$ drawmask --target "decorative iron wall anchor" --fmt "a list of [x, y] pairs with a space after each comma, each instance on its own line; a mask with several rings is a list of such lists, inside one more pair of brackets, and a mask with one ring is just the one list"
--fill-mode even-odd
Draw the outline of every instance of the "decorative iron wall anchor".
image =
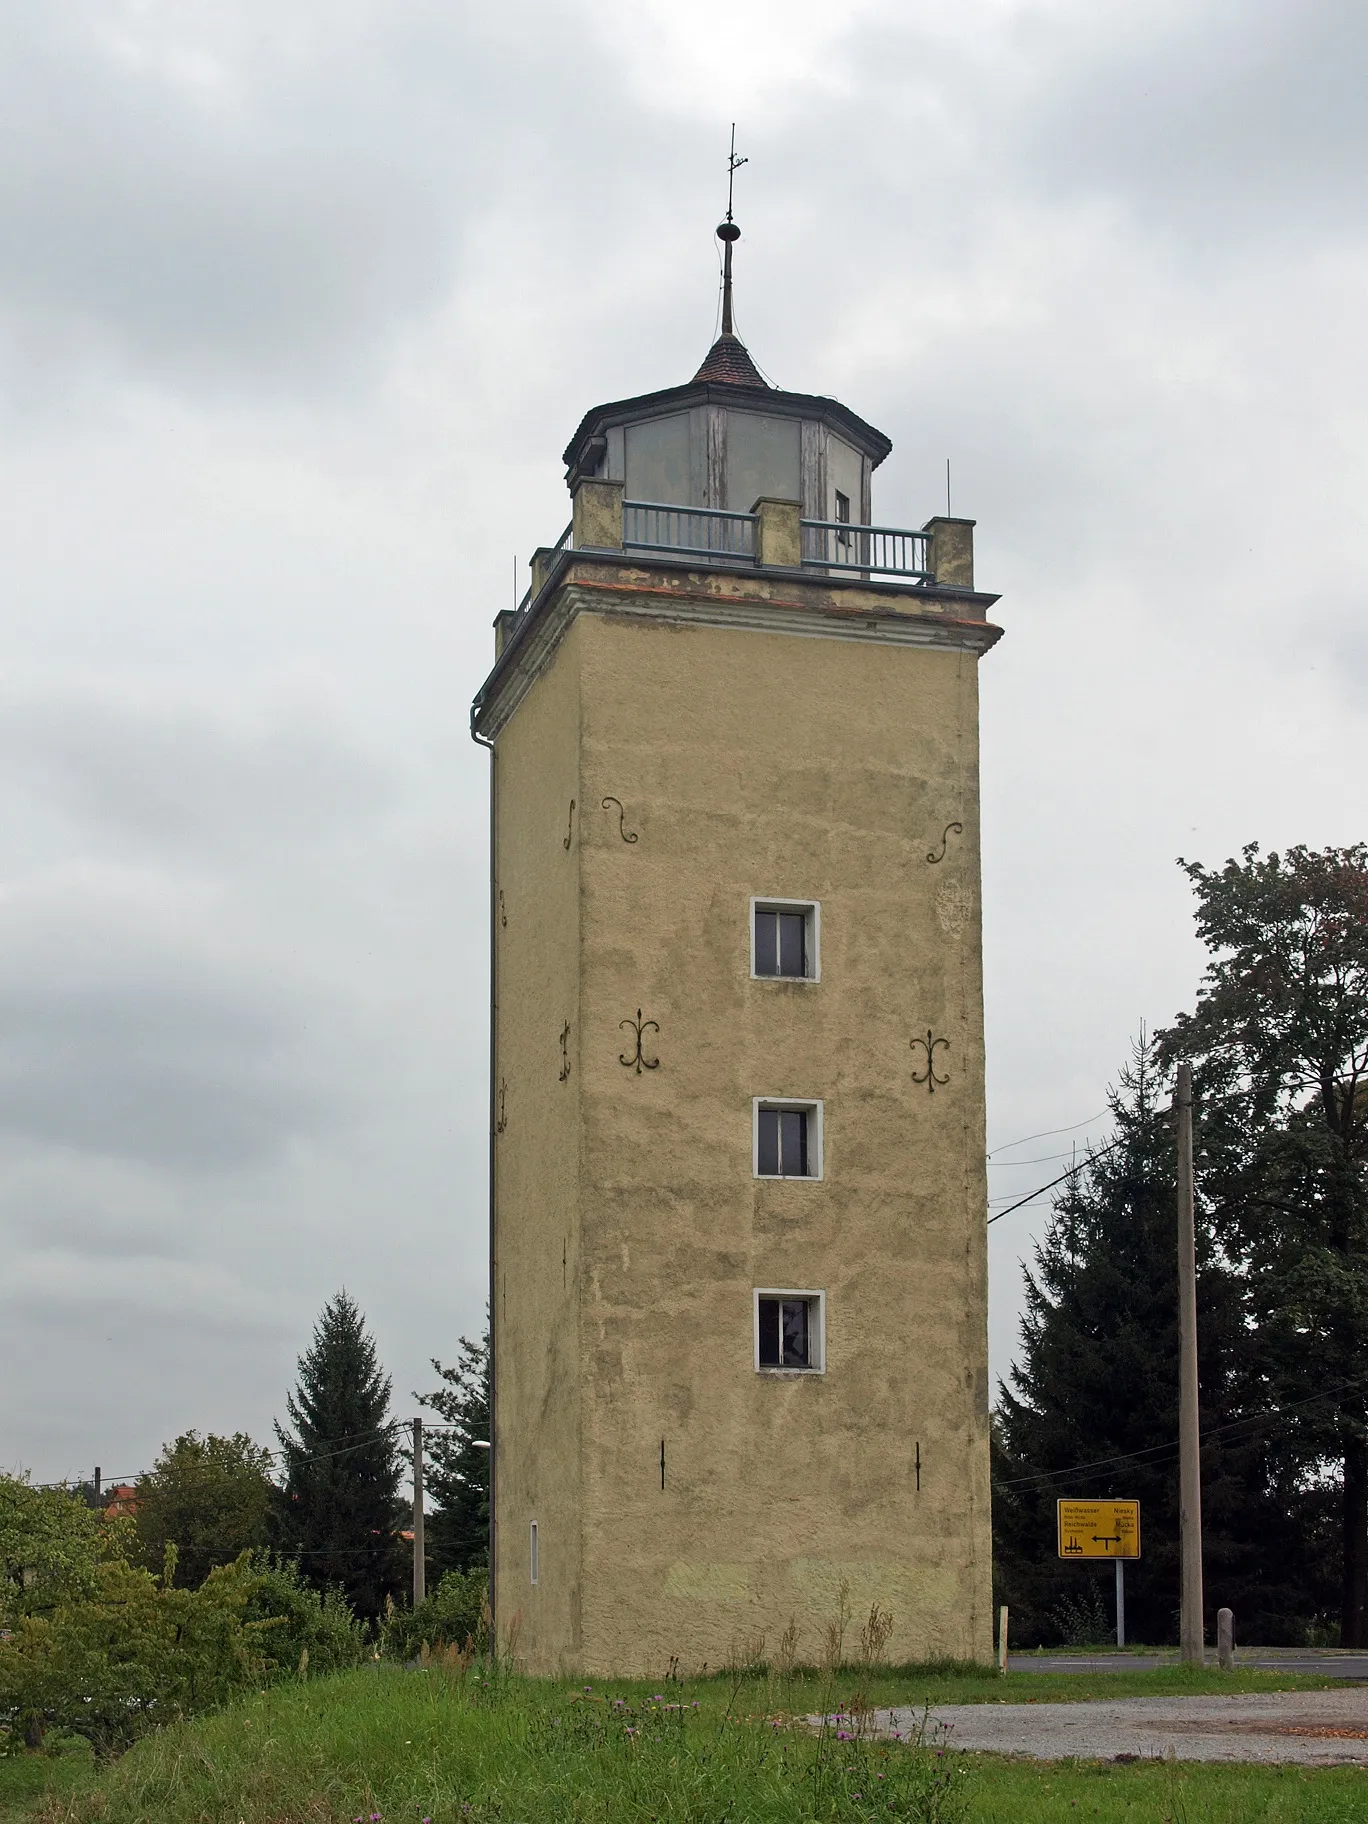
[[496, 1133], [501, 1135], [506, 1131], [507, 1125], [506, 1103], [507, 1081], [501, 1078], [498, 1093], [498, 1110], [496, 1124]]
[[571, 1065], [568, 1053], [568, 1038], [571, 1030], [570, 1023], [566, 1021], [559, 1036], [560, 1045], [562, 1056], [562, 1063], [558, 1080], [563, 1083], [568, 1079], [571, 1071]]
[[620, 800], [614, 796], [608, 795], [602, 801], [602, 808], [607, 809], [611, 806], [616, 806], [619, 811], [619, 821], [621, 838], [625, 843], [634, 844], [638, 841], [638, 832], [627, 832], [625, 828], [625, 810]]
[[498, 902], [500, 917], [500, 924], [503, 929], [507, 927], [507, 920], [504, 891], [501, 887], [498, 890]]
[[938, 851], [927, 851], [926, 861], [930, 864], [937, 864], [943, 860], [947, 852], [949, 834], [953, 832], [961, 836], [963, 832], [963, 824], [958, 821], [952, 821], [945, 826], [940, 846]]
[[913, 1074], [912, 1083], [919, 1085], [923, 1083], [927, 1085], [929, 1094], [934, 1094], [935, 1087], [947, 1084], [949, 1080], [948, 1075], [942, 1076], [935, 1074], [934, 1057], [937, 1048], [942, 1047], [949, 1049], [950, 1043], [947, 1039], [933, 1036], [933, 1031], [928, 1029], [925, 1038], [915, 1037], [910, 1041], [910, 1048], [922, 1047], [926, 1056], [926, 1071], [920, 1074]]
[[573, 831], [573, 820], [577, 802], [572, 798], [570, 801], [566, 835], [563, 841], [563, 847], [567, 852], [571, 846]]
[[654, 1020], [643, 1021], [642, 1011], [639, 1007], [635, 1019], [625, 1019], [619, 1023], [621, 1028], [633, 1030], [635, 1041], [634, 1055], [620, 1054], [620, 1063], [629, 1069], [634, 1067], [637, 1075], [644, 1070], [656, 1070], [661, 1062], [658, 1058], [647, 1060], [643, 1054], [643, 1037], [645, 1030], [653, 1030], [659, 1033], [660, 1028]]

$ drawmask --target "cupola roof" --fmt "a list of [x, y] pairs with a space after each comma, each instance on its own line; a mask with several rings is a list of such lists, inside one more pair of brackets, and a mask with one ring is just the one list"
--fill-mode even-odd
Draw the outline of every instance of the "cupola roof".
[[760, 373], [744, 344], [732, 333], [724, 333], [717, 338], [694, 378], [694, 382], [713, 382], [767, 389], [769, 384]]

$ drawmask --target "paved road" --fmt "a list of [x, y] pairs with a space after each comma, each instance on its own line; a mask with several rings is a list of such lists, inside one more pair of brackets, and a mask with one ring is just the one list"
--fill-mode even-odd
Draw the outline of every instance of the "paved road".
[[[1368, 1653], [1344, 1649], [1306, 1650], [1248, 1648], [1237, 1650], [1236, 1663], [1238, 1668], [1309, 1674], [1354, 1680], [1368, 1680]], [[1009, 1670], [1016, 1672], [1089, 1673], [1152, 1670], [1179, 1663], [1177, 1652], [1158, 1652], [1152, 1655], [1121, 1653], [1058, 1653], [1009, 1655]], [[1215, 1665], [1215, 1653], [1208, 1650], [1207, 1665]]]
[[[988, 1704], [944, 1706], [930, 1712], [929, 1728], [944, 1732], [950, 1746], [961, 1750], [1020, 1755], [1036, 1759], [1172, 1758], [1195, 1761], [1337, 1763], [1368, 1765], [1368, 1690], [1354, 1688], [1227, 1697], [1145, 1698], [1071, 1704]], [[922, 1722], [921, 1714], [911, 1708], [875, 1712], [875, 1726], [880, 1734], [915, 1735]]]

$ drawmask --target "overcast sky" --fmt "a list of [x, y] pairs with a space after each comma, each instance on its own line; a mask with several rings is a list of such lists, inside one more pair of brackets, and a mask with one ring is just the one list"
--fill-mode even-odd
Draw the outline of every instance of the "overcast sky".
[[[738, 328], [778, 385], [837, 396], [892, 435], [895, 452], [875, 478], [875, 518], [916, 526], [942, 505], [946, 456], [1007, 636], [982, 665], [990, 1146], [1064, 1127], [994, 1163], [993, 1195], [1021, 1194], [1060, 1168], [1050, 1155], [1091, 1134], [1133, 1033], [1191, 1003], [1200, 964], [1178, 854], [1216, 863], [1246, 843], [1344, 843], [1364, 836], [1368, 346], [1368, 12], [1347, 0], [785, 0], [500, 0], [10, 0], [0, 28], [0, 1463], [46, 1476], [136, 1472], [184, 1427], [268, 1433], [319, 1305], [344, 1283], [371, 1320], [401, 1411], [482, 1315], [485, 1266], [486, 757], [468, 741], [467, 707], [491, 656], [490, 623], [569, 516], [558, 453], [588, 405], [687, 380], [712, 339], [727, 130], [738, 120]], [[1037, 1207], [992, 1228], [994, 1369], [1008, 1366]]]

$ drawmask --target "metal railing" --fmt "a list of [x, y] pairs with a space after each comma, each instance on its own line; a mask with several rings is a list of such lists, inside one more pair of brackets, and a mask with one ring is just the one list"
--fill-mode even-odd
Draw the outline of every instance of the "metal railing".
[[[573, 521], [568, 524], [559, 538], [550, 549], [552, 558], [562, 550], [573, 547]], [[530, 583], [515, 612], [520, 616], [526, 612], [533, 598], [534, 585]]]
[[802, 563], [806, 567], [856, 571], [934, 580], [930, 564], [930, 534], [900, 529], [853, 524], [849, 522], [802, 519], [801, 523]]
[[623, 502], [623, 549], [684, 552], [701, 557], [755, 559], [756, 544], [755, 532], [757, 517], [752, 514], [633, 501]]

